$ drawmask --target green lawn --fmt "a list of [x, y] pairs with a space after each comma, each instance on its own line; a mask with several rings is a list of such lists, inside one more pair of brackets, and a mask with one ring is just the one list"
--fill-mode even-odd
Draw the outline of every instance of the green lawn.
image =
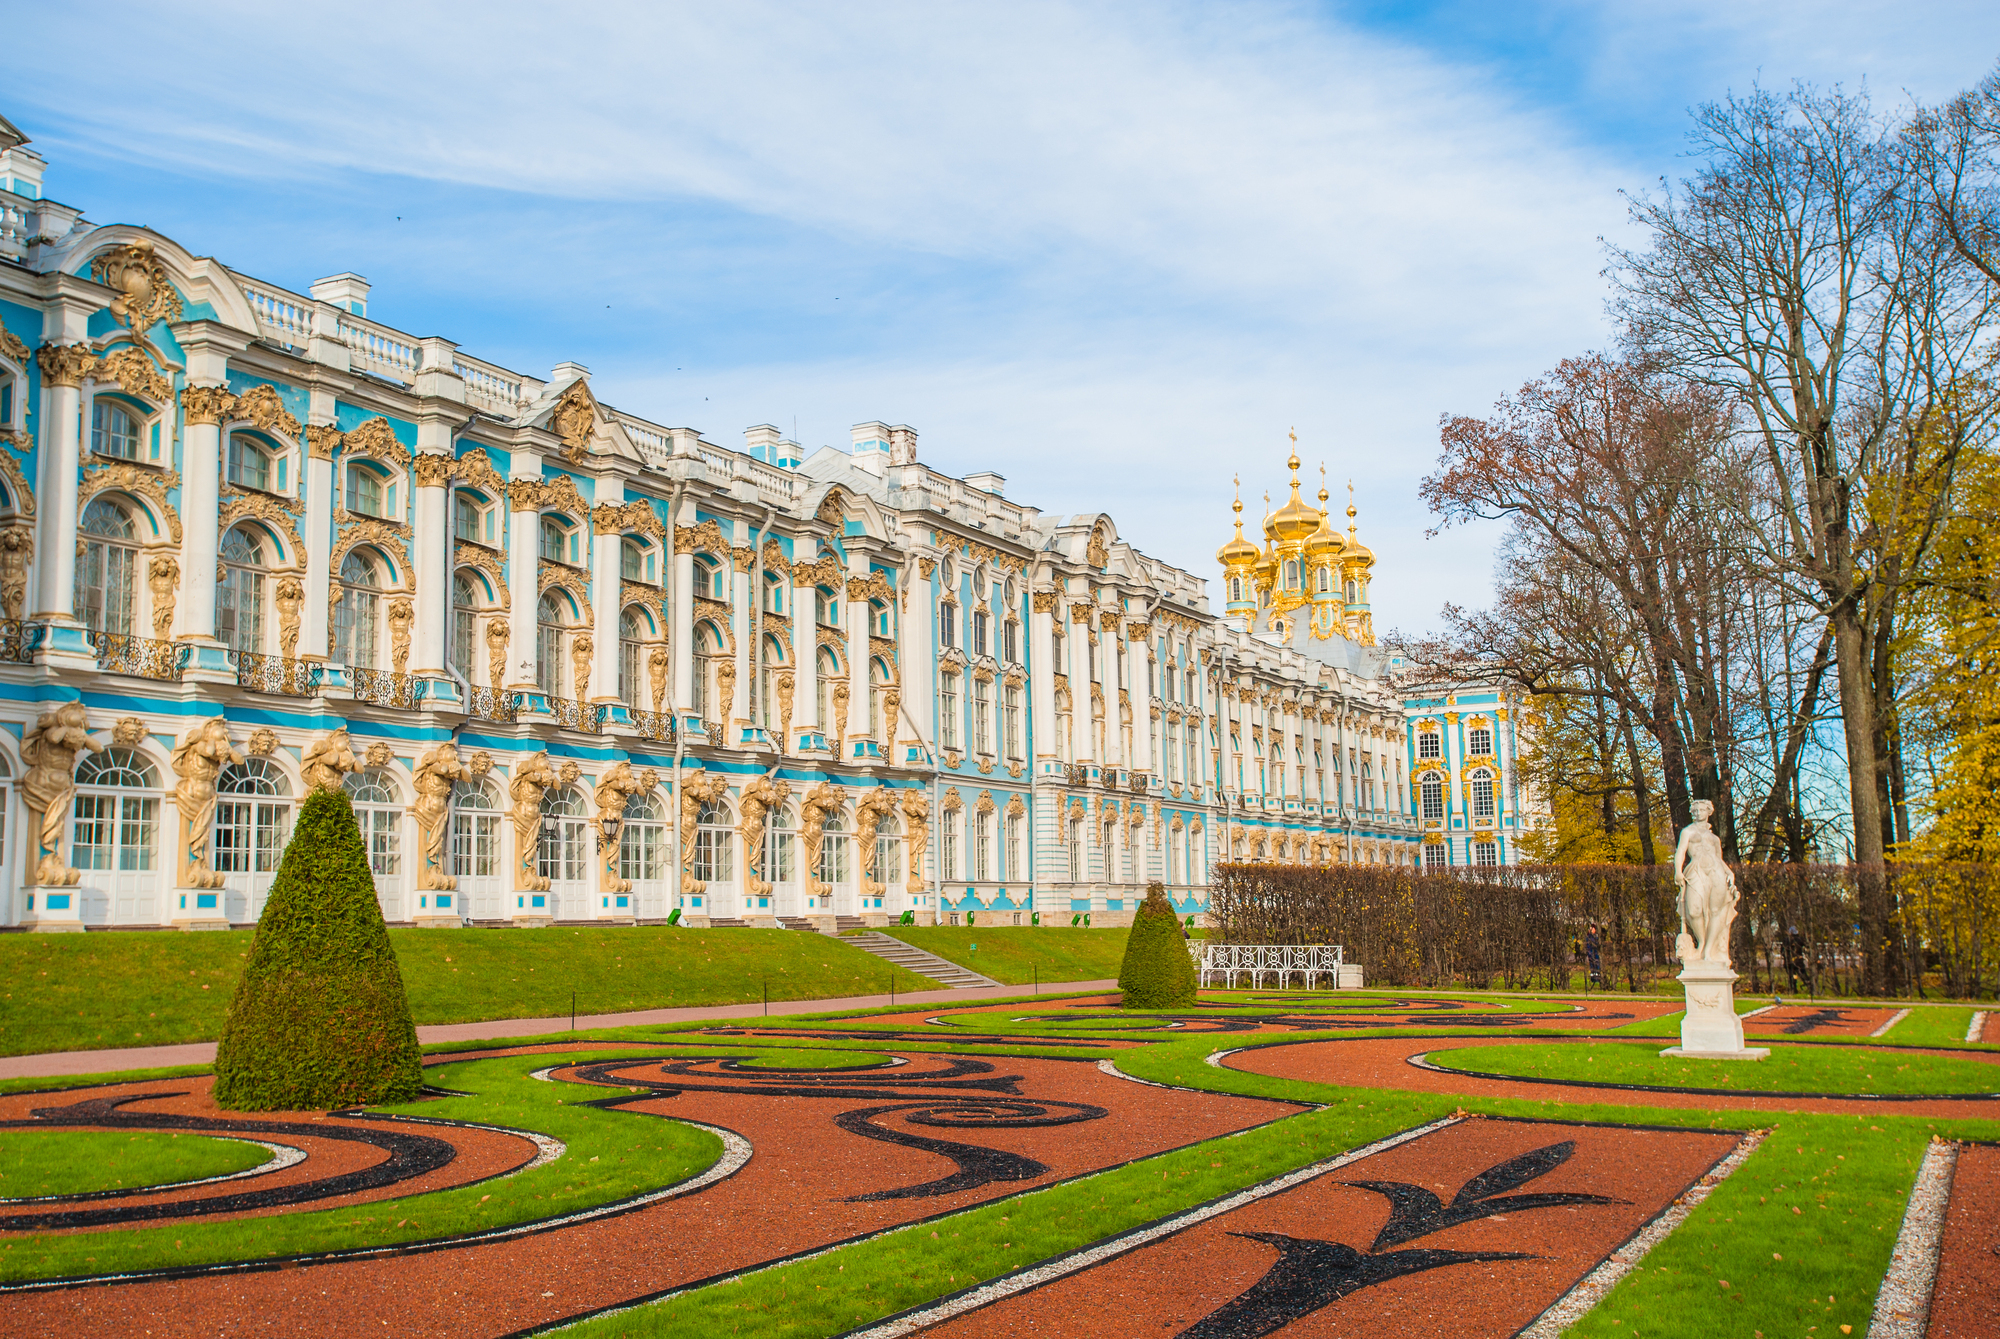
[[1016, 927], [924, 927], [891, 925], [882, 932], [1004, 984], [1029, 984], [1038, 978], [1043, 983], [1116, 979], [1122, 962], [1128, 930], [1124, 928]]
[[1886, 1033], [1882, 1040], [1900, 1045], [1963, 1044], [1974, 1012], [1970, 1007], [1929, 1006], [1912, 1008], [1910, 1014]]
[[221, 1176], [251, 1169], [271, 1160], [273, 1154], [263, 1146], [242, 1141], [178, 1133], [20, 1129], [0, 1130], [0, 1198], [11, 1199], [79, 1194], [151, 1186]]
[[1747, 1091], [1899, 1094], [2000, 1092], [2000, 1063], [1849, 1046], [1817, 1045], [1773, 1045], [1770, 1057], [1762, 1061], [1706, 1060], [1664, 1057], [1653, 1043], [1580, 1041], [1464, 1048], [1429, 1053], [1429, 1060], [1440, 1067], [1483, 1073], [1665, 1087], [1685, 1087]]
[[[561, 927], [542, 929], [391, 930], [417, 1024], [567, 1015], [572, 1003], [583, 1014], [758, 1001], [765, 987], [774, 1001], [884, 993], [893, 975], [897, 991], [932, 989], [937, 984], [827, 936], [785, 930]], [[0, 1055], [177, 1043], [215, 1039], [249, 950], [253, 931], [188, 933], [164, 932], [0, 935]]]

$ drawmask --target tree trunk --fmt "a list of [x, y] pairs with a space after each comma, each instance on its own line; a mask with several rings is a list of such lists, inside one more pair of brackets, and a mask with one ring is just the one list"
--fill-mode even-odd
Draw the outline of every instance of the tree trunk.
[[1886, 989], [1890, 926], [1887, 892], [1882, 876], [1885, 857], [1881, 801], [1877, 785], [1874, 697], [1863, 630], [1855, 602], [1851, 598], [1838, 601], [1832, 610], [1838, 687], [1840, 695], [1849, 776], [1855, 861], [1858, 875], [1863, 993], [1880, 994]]

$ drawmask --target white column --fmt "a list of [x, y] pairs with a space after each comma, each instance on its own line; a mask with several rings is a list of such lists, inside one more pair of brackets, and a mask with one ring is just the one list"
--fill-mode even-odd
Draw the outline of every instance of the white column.
[[[748, 720], [753, 671], [753, 594], [751, 590], [753, 558], [734, 565], [731, 580], [731, 620], [735, 650], [736, 680], [731, 702], [724, 705], [726, 722], [731, 728], [726, 737], [733, 745], [736, 741], [735, 727], [738, 720], [753, 726], [756, 722]], [[735, 546], [748, 551], [755, 536], [747, 520], [735, 523]]]
[[[621, 577], [622, 532], [607, 527], [594, 530], [591, 580], [592, 604], [595, 637], [590, 686], [586, 701], [601, 703], [618, 702], [619, 617], [621, 612]], [[644, 690], [644, 664], [640, 668], [641, 684], [634, 686], [634, 695], [641, 703], [651, 701]]]
[[[539, 581], [537, 534], [539, 507], [510, 488], [508, 538], [508, 580], [510, 591], [509, 630], [509, 663], [507, 688], [518, 691], [536, 691], [536, 646]], [[541, 484], [541, 462], [538, 453], [517, 450], [510, 458], [510, 482]]]
[[[334, 485], [331, 455], [337, 431], [331, 424], [332, 411], [331, 396], [326, 394], [325, 420], [306, 429], [307, 451], [304, 495], [305, 597], [299, 654], [302, 659], [324, 660], [329, 654], [329, 603], [331, 591], [332, 514]], [[315, 391], [313, 395], [315, 418], [323, 392]]]
[[[902, 708], [915, 726], [919, 738], [934, 746], [933, 707], [935, 699], [936, 648], [934, 641], [934, 607], [931, 594], [932, 582], [923, 578], [913, 562], [903, 570], [904, 589], [898, 591], [901, 614], [897, 621]], [[1004, 700], [1004, 682], [996, 682], [993, 721], [997, 753], [1004, 758], [1002, 719]], [[995, 630], [1004, 626], [1004, 606]], [[892, 739], [901, 737], [899, 728], [891, 732]]]
[[[1123, 639], [1128, 652], [1127, 659], [1133, 705], [1133, 755], [1128, 764], [1137, 772], [1157, 771], [1153, 748], [1152, 694], [1148, 685], [1149, 675], [1146, 670], [1150, 654], [1146, 639], [1127, 637]], [[1133, 625], [1127, 623], [1122, 630], [1128, 635]]]
[[[675, 548], [672, 558], [671, 652], [673, 659], [673, 705], [675, 710], [684, 714], [693, 710], [695, 702], [694, 666], [692, 639], [694, 584], [694, 557], [692, 553], [678, 551], [677, 542], [670, 536]], [[684, 502], [683, 510], [691, 524], [693, 506]], [[677, 516], [669, 527], [670, 531], [684, 522]]]
[[416, 621], [413, 642], [414, 660], [411, 673], [424, 677], [443, 677], [445, 673], [445, 638], [449, 608], [449, 537], [447, 524], [448, 458], [436, 455], [416, 456], [412, 473], [416, 482], [414, 545], [415, 549]]
[[[183, 639], [213, 639], [215, 629], [216, 575], [219, 540], [216, 519], [219, 513], [220, 425], [217, 418], [189, 409], [184, 426], [181, 503], [184, 536], [182, 550], [183, 582], [177, 609], [177, 637]], [[192, 394], [184, 392], [184, 403], [193, 401]], [[207, 387], [189, 387], [190, 393]]]
[[41, 453], [37, 487], [40, 509], [35, 556], [39, 576], [33, 618], [71, 619], [74, 615], [75, 550], [78, 515], [77, 501], [80, 448], [80, 367], [88, 348], [72, 345], [57, 350], [61, 358], [42, 357], [43, 379], [39, 427]]
[[[869, 604], [866, 598], [843, 601], [848, 642], [849, 696], [848, 731], [850, 738], [868, 739], [874, 710], [871, 674]], [[856, 550], [848, 553], [848, 575], [851, 579], [864, 580], [870, 575], [868, 554]], [[837, 757], [853, 757], [853, 749], [843, 740]]]
[[1095, 751], [1091, 740], [1093, 707], [1091, 696], [1089, 622], [1073, 622], [1065, 640], [1070, 660], [1069, 678], [1071, 686], [1071, 758], [1078, 763], [1087, 760], [1102, 762], [1094, 757]]
[[816, 541], [805, 535], [794, 540], [793, 560], [794, 578], [790, 599], [792, 620], [794, 684], [791, 740], [777, 741], [784, 751], [794, 751], [798, 735], [817, 732], [821, 727], [817, 714], [818, 637], [816, 587], [808, 581], [801, 585], [796, 573], [817, 559]]
[[1031, 611], [1028, 628], [1027, 662], [1030, 669], [1030, 715], [1027, 733], [1027, 743], [1030, 763], [1042, 757], [1058, 757], [1061, 751], [1056, 735], [1054, 701], [1054, 675], [1064, 671], [1052, 648], [1055, 615], [1044, 611], [1031, 595]]

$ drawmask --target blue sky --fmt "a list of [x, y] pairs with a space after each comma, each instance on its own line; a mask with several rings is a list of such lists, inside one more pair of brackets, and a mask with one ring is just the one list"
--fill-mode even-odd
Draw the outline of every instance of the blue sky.
[[745, 426], [772, 421], [810, 447], [847, 441], [849, 424], [874, 418], [917, 427], [921, 455], [948, 471], [1001, 470], [1011, 496], [1049, 512], [1108, 511], [1134, 544], [1207, 577], [1228, 527], [1230, 476], [1241, 472], [1253, 516], [1266, 488], [1282, 499], [1287, 430], [1295, 426], [1309, 470], [1356, 483], [1364, 536], [1378, 554], [1377, 627], [1429, 629], [1443, 600], [1479, 601], [1488, 585], [1493, 533], [1475, 530], [1432, 538], [1414, 486], [1435, 457], [1438, 415], [1478, 411], [1555, 361], [1604, 342], [1601, 240], [1625, 228], [1620, 195], [1676, 171], [1688, 107], [1758, 81], [1866, 82], [1882, 104], [1943, 97], [1978, 80], [2000, 54], [2000, 8], [1989, 3], [1581, 3], [1061, 4], [1010, 4], [313, 6], [116, 4], [24, 8], [8, 20], [16, 53], [65, 53], [11, 64], [0, 107], [51, 161], [48, 191], [99, 221], [144, 223], [248, 273], [302, 290], [316, 277], [354, 269], [373, 281], [372, 316], [532, 374], [577, 360], [608, 402], [736, 445]]

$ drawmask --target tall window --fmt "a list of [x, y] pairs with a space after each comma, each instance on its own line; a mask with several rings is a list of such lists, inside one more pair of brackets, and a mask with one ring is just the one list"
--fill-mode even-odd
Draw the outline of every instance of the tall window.
[[791, 885], [795, 877], [797, 835], [793, 828], [792, 819], [783, 805], [772, 808], [767, 817], [764, 859], [764, 879], [779, 887]]
[[491, 546], [495, 541], [495, 524], [490, 509], [482, 505], [478, 498], [464, 491], [454, 493], [453, 514], [454, 532], [457, 538]]
[[993, 816], [991, 812], [981, 811], [974, 816], [974, 868], [973, 877], [975, 881], [984, 882], [992, 880], [993, 834]]
[[1493, 735], [1491, 729], [1486, 727], [1474, 727], [1468, 733], [1468, 753], [1475, 757], [1491, 756], [1493, 752]]
[[1472, 815], [1475, 820], [1492, 821], [1495, 811], [1495, 783], [1491, 772], [1483, 769], [1473, 774], [1470, 787]]
[[728, 810], [712, 803], [703, 803], [698, 812], [692, 868], [693, 878], [707, 883], [726, 882], [733, 878], [733, 835]]
[[579, 883], [586, 878], [586, 814], [582, 798], [572, 786], [546, 791], [541, 803], [542, 819], [537, 854], [538, 874], [554, 883]]
[[837, 596], [826, 587], [821, 586], [815, 589], [815, 616], [818, 626], [838, 627], [840, 623], [839, 601]]
[[900, 822], [893, 814], [883, 815], [878, 826], [875, 845], [876, 881], [885, 888], [892, 888], [903, 881], [903, 842]]
[[1083, 851], [1083, 821], [1079, 818], [1073, 818], [1068, 821], [1067, 838], [1068, 870], [1072, 882], [1083, 882], [1087, 879]]
[[940, 882], [955, 882], [959, 876], [960, 810], [946, 809], [942, 815], [940, 849]]
[[764, 640], [758, 692], [757, 709], [761, 725], [768, 730], [776, 730], [781, 722], [781, 711], [777, 691], [778, 683], [785, 670], [783, 645], [774, 637], [767, 636]]
[[939, 634], [941, 647], [948, 647], [956, 645], [956, 606], [948, 602], [939, 605]]
[[229, 439], [226, 464], [226, 479], [233, 484], [262, 491], [271, 491], [277, 474], [272, 454], [256, 439], [244, 434], [234, 434]]
[[646, 630], [642, 617], [636, 610], [628, 609], [620, 615], [619, 630], [618, 690], [620, 700], [635, 708], [644, 701], [642, 666], [643, 641]]
[[122, 793], [129, 791], [157, 791], [159, 784], [156, 768], [142, 755], [132, 750], [114, 748], [86, 756], [76, 767], [77, 792], [74, 798], [71, 866], [84, 870], [144, 871], [156, 868], [159, 803], [158, 796]]
[[551, 696], [562, 696], [563, 674], [562, 664], [564, 615], [562, 600], [553, 592], [545, 592], [540, 599], [537, 608], [536, 680], [539, 690]]
[[664, 809], [656, 795], [634, 798], [628, 805], [620, 840], [619, 870], [621, 878], [637, 882], [652, 882], [665, 878], [670, 856]]
[[869, 608], [871, 635], [885, 638], [893, 636], [894, 630], [892, 607], [890, 603], [882, 600], [871, 600]]
[[265, 557], [262, 542], [243, 527], [237, 527], [224, 536], [219, 551], [222, 569], [222, 580], [217, 593], [216, 616], [216, 637], [232, 650], [255, 653], [263, 651], [263, 617], [265, 593]]
[[1026, 867], [1023, 861], [1022, 840], [1023, 819], [1021, 814], [1009, 812], [1005, 821], [1005, 844], [1003, 877], [1018, 881], [1026, 880]]
[[983, 679], [975, 679], [973, 686], [973, 749], [976, 753], [985, 754], [992, 752], [991, 726], [991, 683]]
[[1430, 843], [1423, 846], [1423, 867], [1427, 870], [1441, 869], [1447, 867], [1448, 853], [1444, 843]]
[[452, 585], [452, 631], [450, 652], [452, 665], [460, 675], [470, 681], [474, 659], [477, 599], [473, 579], [464, 573], [454, 573]]
[[1444, 790], [1442, 780], [1434, 774], [1429, 774], [1420, 782], [1420, 793], [1423, 817], [1427, 820], [1440, 819], [1444, 818]]
[[379, 593], [382, 582], [380, 564], [371, 553], [358, 549], [349, 552], [343, 560], [340, 573], [342, 588], [335, 610], [333, 652], [336, 661], [353, 667], [372, 669], [377, 663]]
[[490, 878], [502, 874], [501, 826], [502, 816], [493, 793], [483, 782], [460, 782], [454, 783], [449, 834], [450, 874], [456, 878]]
[[[816, 656], [816, 704], [818, 728], [823, 733], [831, 732], [835, 725], [831, 712], [832, 691], [834, 682], [841, 677], [839, 662], [831, 649], [821, 647]], [[840, 742], [836, 740], [834, 744], [837, 751]]]
[[1418, 735], [1418, 755], [1420, 759], [1441, 757], [1441, 737], [1434, 729], [1420, 731]]
[[817, 880], [835, 889], [845, 886], [851, 880], [851, 836], [848, 831], [844, 815], [838, 811], [828, 812], [824, 822]]
[[767, 571], [764, 575], [763, 609], [769, 613], [783, 616], [786, 608], [786, 593], [788, 586], [786, 579], [779, 573]]
[[397, 504], [397, 490], [395, 482], [377, 467], [369, 464], [355, 463], [347, 468], [347, 510], [353, 513], [388, 519], [402, 519]]
[[701, 597], [719, 600], [727, 600], [729, 596], [726, 570], [719, 561], [707, 554], [697, 554], [694, 561], [695, 594]]
[[1020, 623], [1010, 618], [1003, 626], [1003, 659], [1007, 664], [1020, 664]]
[[972, 638], [972, 655], [983, 656], [987, 654], [989, 617], [985, 611], [975, 611], [972, 616], [971, 624]]
[[79, 523], [81, 550], [77, 560], [75, 582], [75, 615], [92, 631], [127, 635], [133, 631], [137, 560], [136, 531], [129, 513], [118, 503], [98, 497], [87, 504]]
[[396, 794], [391, 783], [376, 770], [349, 773], [342, 785], [350, 797], [379, 892], [383, 881], [400, 877], [400, 811]]
[[623, 579], [657, 585], [657, 573], [655, 556], [651, 551], [634, 539], [626, 538], [621, 541], [621, 575]]
[[1002, 713], [1003, 727], [1002, 731], [1005, 743], [1006, 755], [1010, 760], [1019, 760], [1022, 756], [1021, 713], [1021, 690], [1018, 685], [1010, 683], [1004, 687]]
[[100, 397], [93, 399], [92, 420], [92, 453], [130, 460], [137, 459], [139, 454], [138, 424], [133, 414], [115, 402]]
[[706, 722], [720, 720], [731, 704], [718, 702], [715, 667], [723, 658], [723, 646], [719, 634], [712, 623], [705, 621], [697, 626], [694, 646], [695, 660], [694, 705], [697, 715]]
[[1493, 867], [1498, 865], [1497, 848], [1497, 843], [1490, 841], [1480, 841], [1473, 844], [1474, 863], [1479, 866], [1486, 867]]
[[955, 673], [947, 673], [941, 676], [940, 705], [940, 745], [945, 748], [957, 748], [959, 744], [959, 709], [961, 676]]
[[290, 785], [282, 772], [267, 759], [254, 757], [225, 769], [218, 779], [213, 841], [213, 868], [219, 873], [276, 873], [290, 830]]
[[543, 560], [567, 564], [573, 561], [569, 544], [570, 533], [564, 525], [554, 518], [543, 517], [539, 525], [539, 545], [538, 556]]

